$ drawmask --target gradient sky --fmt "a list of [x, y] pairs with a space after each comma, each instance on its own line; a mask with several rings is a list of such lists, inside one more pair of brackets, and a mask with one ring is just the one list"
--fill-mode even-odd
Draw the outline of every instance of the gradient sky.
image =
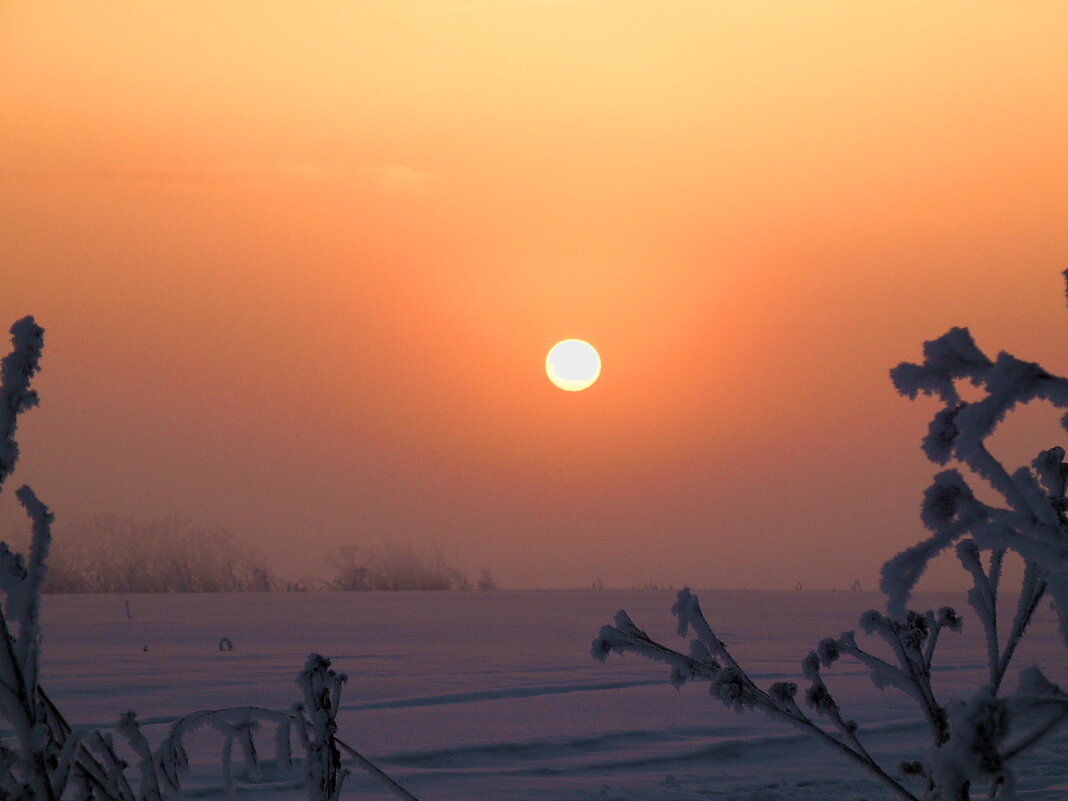
[[[175, 2], [13, 0], [0, 9], [0, 322], [32, 313], [47, 330], [40, 408], [22, 417], [19, 483], [30, 483], [65, 524], [108, 512], [145, 520], [178, 512], [207, 525], [221, 524], [272, 557], [281, 574], [329, 573], [318, 558], [341, 545], [400, 539], [441, 546], [448, 561], [472, 573], [485, 566], [507, 587], [658, 584], [712, 587], [874, 586], [881, 562], [921, 537], [917, 504], [934, 471], [918, 447], [935, 404], [898, 398], [886, 373], [952, 325], [967, 325], [990, 355], [1004, 349], [1064, 375], [1067, 320], [1061, 274], [1068, 260], [1068, 4], [1053, 2], [667, 2], [647, 0], [323, 0], [190, 0]], [[587, 392], [563, 393], [544, 377], [546, 350], [569, 336], [590, 340], [603, 355], [602, 379]], [[1051, 412], [1012, 418], [1002, 448], [1019, 459], [1067, 438]], [[943, 559], [930, 581], [952, 583], [959, 572]], [[19, 522], [6, 493], [1, 523]]]

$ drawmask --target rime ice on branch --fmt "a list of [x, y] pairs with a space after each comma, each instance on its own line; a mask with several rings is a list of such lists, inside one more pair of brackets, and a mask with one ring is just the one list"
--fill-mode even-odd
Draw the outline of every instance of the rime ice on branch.
[[[921, 444], [930, 461], [942, 466], [954, 460], [996, 490], [1005, 503], [1003, 507], [979, 501], [962, 471], [952, 468], [938, 473], [922, 499], [921, 520], [932, 535], [889, 560], [883, 567], [881, 588], [887, 597], [887, 616], [873, 609], [860, 616], [860, 628], [883, 641], [889, 654], [882, 657], [859, 645], [853, 632], [825, 639], [802, 662], [802, 674], [809, 684], [803, 696], [808, 712], [796, 701], [797, 683], [779, 681], [762, 690], [716, 636], [688, 588], [679, 593], [673, 610], [681, 637], [693, 632], [688, 655], [651, 640], [622, 610], [594, 639], [592, 655], [603, 662], [609, 652], [633, 652], [669, 665], [671, 683], [679, 688], [689, 680], [709, 680], [711, 694], [736, 711], [759, 709], [812, 735], [870, 772], [899, 797], [911, 801], [967, 801], [976, 783], [986, 783], [991, 798], [1016, 799], [1014, 768], [1019, 756], [1068, 719], [1068, 695], [1047, 680], [1036, 666], [1022, 672], [1015, 694], [998, 694], [1017, 647], [1042, 598], [1048, 591], [1060, 616], [1060, 634], [1068, 645], [1068, 469], [1061, 446], [1041, 451], [1030, 464], [1010, 471], [986, 448], [986, 441], [1014, 407], [1039, 399], [1068, 409], [1068, 380], [1002, 352], [993, 361], [978, 348], [966, 328], [953, 328], [940, 338], [924, 343], [922, 364], [903, 363], [890, 372], [895, 388], [912, 399], [922, 392], [943, 401]], [[969, 698], [944, 702], [936, 697], [931, 682], [932, 663], [941, 631], [961, 629], [961, 620], [951, 607], [922, 613], [906, 610], [910, 593], [931, 559], [951, 546], [974, 584], [967, 597], [986, 633], [989, 680]], [[897, 689], [912, 698], [926, 723], [931, 745], [893, 769], [878, 763], [864, 746], [857, 723], [845, 718], [820, 673], [844, 656], [867, 667], [874, 687]], [[1004, 557], [1013, 550], [1026, 564], [1008, 636], [999, 638], [999, 595]], [[963, 401], [957, 387], [959, 381], [968, 381], [986, 393], [978, 402]]]
[[[303, 688], [308, 717], [300, 705], [287, 712], [247, 707], [196, 712], [178, 719], [153, 752], [132, 710], [121, 716], [115, 729], [136, 758], [138, 790], [133, 789], [130, 765], [121, 755], [110, 732], [73, 730], [39, 684], [40, 594], [50, 541], [53, 515], [28, 486], [21, 487], [15, 494], [30, 518], [33, 531], [28, 561], [0, 542], [0, 590], [4, 595], [0, 611], [0, 722], [6, 733], [0, 736], [0, 798], [4, 801], [55, 801], [72, 797], [78, 801], [154, 801], [181, 796], [180, 778], [189, 765], [182, 737], [198, 727], [210, 727], [223, 737], [222, 775], [230, 797], [235, 795], [232, 767], [232, 747], [237, 742], [250, 776], [263, 778], [253, 734], [264, 722], [275, 726], [277, 763], [288, 774], [292, 769], [290, 733], [295, 728], [305, 751], [310, 801], [336, 801], [344, 775], [340, 755], [342, 751], [401, 801], [418, 800], [350, 746], [335, 737], [340, 685], [344, 678], [330, 669], [330, 661], [313, 653], [297, 681]], [[19, 459], [15, 433], [18, 415], [39, 403], [29, 381], [38, 371], [44, 331], [28, 316], [11, 326], [13, 351], [0, 361], [0, 489]]]
[[[55, 731], [47, 726], [53, 709], [38, 687], [39, 646], [40, 642], [39, 615], [40, 588], [51, 537], [52, 514], [27, 485], [15, 493], [33, 523], [29, 562], [0, 542], [0, 589], [5, 597], [0, 613], [0, 714], [15, 732], [14, 748], [0, 744], [0, 794], [11, 798], [32, 797], [50, 801], [59, 797], [71, 763], [72, 748], [63, 749]], [[20, 452], [15, 437], [18, 415], [38, 405], [38, 396], [29, 384], [39, 370], [44, 333], [31, 316], [17, 321], [10, 329], [13, 350], [0, 361], [0, 489], [14, 470]]]
[[36, 324], [32, 316], [26, 316], [11, 326], [12, 351], [0, 361], [0, 443], [0, 490], [6, 479], [13, 471], [18, 458], [18, 448], [15, 436], [18, 415], [37, 405], [39, 401], [37, 393], [30, 388], [30, 381], [39, 370], [39, 362], [43, 345], [43, 329]]

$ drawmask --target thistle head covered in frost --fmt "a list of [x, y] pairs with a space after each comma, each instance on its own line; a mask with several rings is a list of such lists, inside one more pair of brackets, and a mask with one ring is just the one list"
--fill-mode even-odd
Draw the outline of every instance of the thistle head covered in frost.
[[[990, 485], [1003, 498], [1003, 505], [988, 504], [978, 499], [962, 469], [952, 468], [938, 473], [925, 493], [920, 517], [931, 536], [894, 557], [883, 567], [881, 587], [887, 597], [891, 616], [904, 617], [908, 596], [932, 558], [953, 546], [966, 571], [972, 575], [975, 586], [971, 600], [985, 626], [1001, 574], [1001, 563], [1005, 553], [1013, 550], [1029, 566], [1023, 594], [1050, 592], [1061, 617], [1061, 635], [1068, 644], [1068, 525], [1065, 494], [1068, 471], [1062, 446], [1040, 451], [1031, 464], [1008, 470], [987, 447], [986, 442], [1011, 409], [1035, 400], [1044, 400], [1060, 408], [1068, 408], [1068, 380], [1002, 351], [992, 360], [979, 349], [966, 328], [953, 328], [940, 338], [924, 343], [922, 364], [902, 363], [889, 372], [898, 392], [913, 399], [921, 393], [938, 397], [943, 405], [934, 416], [921, 446], [930, 460], [942, 466], [952, 461]], [[963, 401], [955, 383], [964, 379], [984, 391], [979, 401]], [[980, 551], [990, 552], [990, 568], [984, 568], [976, 557]], [[1061, 422], [1068, 429], [1068, 414]]]
[[[680, 592], [674, 608], [680, 636], [693, 635], [688, 655], [651, 640], [622, 610], [594, 641], [593, 655], [603, 661], [610, 651], [638, 653], [671, 666], [670, 681], [677, 687], [690, 680], [709, 680], [711, 694], [736, 711], [758, 708], [828, 744], [871, 773], [905, 801], [958, 801], [969, 798], [972, 784], [989, 782], [992, 797], [1015, 799], [1014, 759], [1068, 718], [1068, 694], [1049, 682], [1037, 667], [1023, 672], [1014, 695], [1003, 698], [998, 692], [1018, 644], [1042, 598], [1049, 592], [1061, 617], [1061, 635], [1068, 644], [1068, 472], [1064, 449], [1056, 445], [1040, 452], [1030, 464], [1010, 471], [986, 448], [987, 439], [1015, 406], [1042, 399], [1062, 408], [1068, 407], [1068, 381], [1003, 352], [992, 359], [979, 349], [967, 328], [953, 328], [940, 338], [924, 343], [922, 364], [903, 363], [890, 371], [893, 384], [905, 396], [932, 395], [942, 402], [921, 444], [929, 460], [941, 466], [958, 463], [938, 473], [922, 499], [920, 518], [932, 535], [889, 560], [882, 569], [882, 588], [888, 599], [888, 615], [873, 609], [860, 616], [860, 627], [890, 650], [888, 658], [859, 645], [853, 631], [825, 639], [801, 661], [801, 674], [810, 683], [803, 696], [812, 716], [797, 703], [798, 684], [779, 681], [762, 690], [715, 635], [690, 590]], [[969, 599], [987, 638], [988, 681], [968, 700], [940, 702], [931, 679], [933, 658], [942, 630], [959, 631], [963, 621], [951, 607], [919, 614], [906, 608], [909, 595], [931, 560], [950, 547], [973, 582]], [[911, 697], [924, 717], [932, 743], [922, 759], [904, 760], [896, 770], [884, 767], [862, 743], [857, 722], [846, 719], [821, 673], [846, 656], [866, 667], [874, 687], [895, 689]], [[1010, 550], [1022, 557], [1026, 566], [1011, 628], [998, 638], [998, 597], [1004, 557]], [[964, 470], [989, 484], [1005, 501], [999, 506], [979, 500]], [[967, 380], [985, 393], [978, 401], [963, 401], [957, 386]], [[918, 781], [924, 786], [914, 791], [908, 784]]]

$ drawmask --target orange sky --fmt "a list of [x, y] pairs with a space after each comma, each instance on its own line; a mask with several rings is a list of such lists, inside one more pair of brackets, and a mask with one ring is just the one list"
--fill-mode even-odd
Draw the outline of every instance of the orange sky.
[[[1059, 3], [653, 2], [634, 0], [372, 0], [145, 3], [14, 0], [0, 10], [0, 323], [32, 312], [47, 330], [41, 407], [21, 419], [23, 459], [15, 481], [30, 483], [66, 522], [109, 511], [144, 519], [179, 512], [206, 524], [220, 523], [273, 557], [281, 572], [329, 572], [316, 558], [340, 545], [396, 537], [441, 545], [448, 560], [472, 573], [487, 565], [503, 586], [674, 584], [769, 587], [874, 585], [882, 561], [919, 538], [918, 501], [933, 471], [917, 447], [935, 406], [896, 397], [886, 371], [952, 325], [967, 324], [988, 353], [1004, 349], [1065, 374], [1062, 271], [1068, 264], [1068, 6]], [[582, 394], [557, 391], [542, 372], [547, 348], [568, 336], [591, 340], [605, 360], [601, 381]], [[1052, 413], [1014, 422], [1021, 456], [1064, 439]], [[7, 497], [2, 520], [18, 521]]]

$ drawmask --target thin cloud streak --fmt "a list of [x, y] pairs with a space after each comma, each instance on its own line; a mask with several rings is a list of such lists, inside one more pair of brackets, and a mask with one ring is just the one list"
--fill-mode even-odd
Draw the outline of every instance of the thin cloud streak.
[[315, 163], [294, 161], [263, 164], [243, 163], [234, 163], [181, 167], [147, 168], [131, 167], [78, 167], [47, 169], [32, 169], [0, 167], [0, 180], [26, 181], [115, 182], [140, 182], [157, 184], [178, 183], [206, 183], [281, 180], [308, 182], [320, 180], [323, 176], [322, 168]]
[[381, 188], [392, 194], [437, 194], [443, 191], [439, 175], [432, 172], [417, 169], [404, 165], [377, 165], [366, 167], [364, 171]]

